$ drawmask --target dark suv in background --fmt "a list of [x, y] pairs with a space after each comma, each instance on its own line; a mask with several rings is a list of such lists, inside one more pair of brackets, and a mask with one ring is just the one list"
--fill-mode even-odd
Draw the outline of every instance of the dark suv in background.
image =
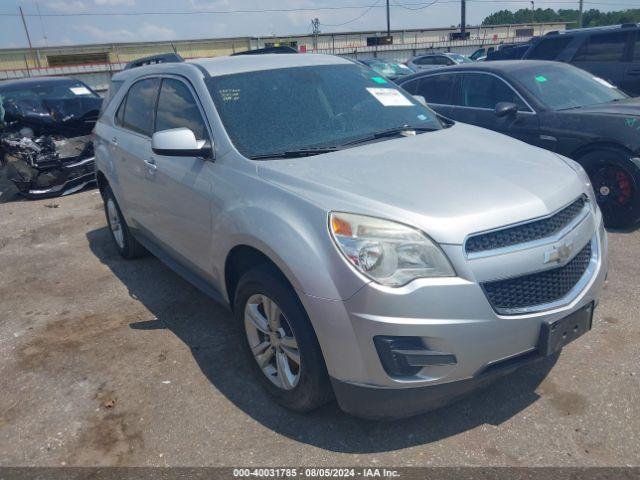
[[640, 24], [624, 24], [614, 26], [590, 28], [559, 32], [552, 32], [537, 40], [524, 55], [522, 59], [551, 60], [558, 61], [572, 64], [608, 81], [632, 96], [640, 96]]

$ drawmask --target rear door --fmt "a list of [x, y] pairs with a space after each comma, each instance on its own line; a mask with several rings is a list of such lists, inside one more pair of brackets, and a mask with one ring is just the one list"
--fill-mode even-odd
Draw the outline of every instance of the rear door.
[[632, 67], [631, 54], [634, 32], [621, 30], [617, 31], [591, 34], [581, 45], [573, 57], [571, 63], [623, 89], [626, 82], [627, 72]]
[[420, 95], [424, 97], [430, 107], [443, 116], [449, 117], [456, 79], [455, 73], [439, 73], [424, 76], [413, 80], [402, 85], [403, 88], [413, 95]]
[[[156, 167], [152, 182], [152, 199], [156, 213], [152, 227], [154, 235], [177, 256], [179, 260], [191, 267], [196, 267], [202, 276], [210, 271], [209, 256], [204, 254], [210, 250], [211, 228], [211, 211], [210, 202], [216, 164], [210, 160], [192, 156], [179, 157], [151, 154]], [[211, 144], [211, 135], [206, 122], [204, 112], [190, 83], [181, 77], [163, 77], [158, 98], [154, 131], [159, 131], [177, 128], [189, 128], [198, 140]]]
[[[534, 111], [508, 82], [494, 74], [485, 72], [458, 73], [457, 87], [454, 93], [450, 115], [452, 119], [490, 129], [513, 137], [534, 145], [539, 145], [539, 123], [538, 118]], [[495, 115], [495, 107], [500, 102], [514, 103], [518, 108], [517, 114], [500, 117]]]
[[626, 70], [624, 78], [620, 88], [633, 96], [640, 96], [640, 30], [636, 30], [631, 55], [631, 61]]

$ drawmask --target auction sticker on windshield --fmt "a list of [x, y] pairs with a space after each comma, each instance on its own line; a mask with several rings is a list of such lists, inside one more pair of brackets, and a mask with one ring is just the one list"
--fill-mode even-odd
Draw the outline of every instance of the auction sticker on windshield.
[[397, 90], [389, 88], [367, 88], [367, 91], [377, 99], [382, 105], [387, 106], [414, 106], [409, 99], [408, 99]]

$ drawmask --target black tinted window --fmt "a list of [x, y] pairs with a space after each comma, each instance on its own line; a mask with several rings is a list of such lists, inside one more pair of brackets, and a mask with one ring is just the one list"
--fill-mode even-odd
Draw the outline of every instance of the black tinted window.
[[558, 56], [571, 41], [571, 37], [558, 37], [552, 38], [544, 39], [535, 46], [533, 47], [531, 53], [526, 57], [530, 59], [551, 60], [555, 60]]
[[605, 34], [593, 35], [587, 39], [585, 43], [580, 47], [573, 60], [575, 62], [617, 62], [623, 60], [625, 47], [627, 39], [627, 33], [609, 33]]
[[460, 105], [469, 107], [493, 109], [500, 102], [508, 102], [516, 104], [519, 110], [524, 111], [529, 110], [520, 98], [510, 86], [500, 79], [492, 75], [475, 73], [462, 75], [460, 94]]
[[455, 78], [455, 74], [444, 74], [442, 75], [435, 75], [423, 78], [416, 82], [415, 83], [413, 94], [420, 95], [424, 97], [428, 103], [446, 105], [451, 104], [451, 93], [454, 86]]
[[414, 60], [414, 63], [418, 65], [430, 65], [434, 64], [434, 57], [422, 57]]
[[144, 135], [151, 136], [153, 129], [154, 108], [159, 84], [159, 79], [145, 79], [135, 83], [130, 89], [127, 96], [127, 100], [125, 104], [123, 127]]
[[163, 79], [158, 101], [155, 129], [155, 131], [159, 131], [176, 128], [185, 127], [193, 131], [197, 139], [202, 140], [207, 138], [205, 124], [199, 110], [195, 100], [189, 89], [183, 82], [173, 79]]
[[436, 65], [451, 65], [455, 63], [450, 59], [446, 57], [435, 57], [433, 63]]
[[640, 32], [637, 33], [637, 38], [635, 44], [633, 60], [635, 62], [640, 62]]

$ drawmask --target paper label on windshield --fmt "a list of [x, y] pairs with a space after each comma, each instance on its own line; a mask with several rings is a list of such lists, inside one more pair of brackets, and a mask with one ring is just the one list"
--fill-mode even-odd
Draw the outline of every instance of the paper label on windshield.
[[70, 90], [76, 95], [90, 95], [91, 93], [86, 87], [80, 86], [82, 87], [71, 87]]
[[410, 100], [403, 95], [397, 90], [388, 88], [367, 88], [367, 91], [372, 95], [384, 106], [390, 107], [391, 106], [413, 106]]

